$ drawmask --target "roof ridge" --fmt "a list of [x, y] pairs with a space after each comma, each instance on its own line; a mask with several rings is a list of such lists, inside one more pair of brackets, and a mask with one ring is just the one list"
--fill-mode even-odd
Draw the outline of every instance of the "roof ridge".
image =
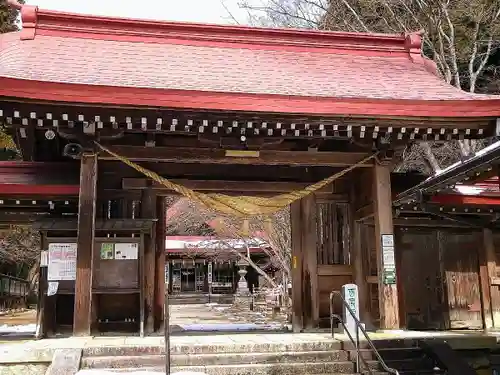
[[176, 40], [215, 42], [223, 42], [227, 44], [247, 44], [273, 46], [277, 49], [281, 47], [298, 47], [339, 49], [395, 53], [393, 52], [410, 53], [410, 49], [421, 51], [421, 38], [417, 37], [417, 33], [385, 34], [324, 31], [300, 29], [277, 29], [243, 26], [162, 21], [89, 15], [40, 9], [36, 6], [21, 4], [14, 0], [7, 0], [10, 6], [20, 10], [23, 24], [21, 40], [34, 39], [38, 33], [55, 36], [90, 37], [105, 40], [119, 37], [123, 40], [134, 38], [138, 41], [145, 41], [162, 38]]

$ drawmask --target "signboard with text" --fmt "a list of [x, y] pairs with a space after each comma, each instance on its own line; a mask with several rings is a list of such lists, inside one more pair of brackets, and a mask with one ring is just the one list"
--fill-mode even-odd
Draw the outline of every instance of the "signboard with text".
[[[358, 321], [359, 321], [359, 297], [358, 286], [355, 284], [346, 284], [342, 286], [342, 295], [344, 299]], [[356, 325], [356, 321], [351, 313], [348, 308], [344, 304], [343, 309], [343, 319], [345, 323], [346, 328], [352, 336], [354, 338], [355, 338], [357, 323]]]
[[391, 285], [396, 283], [396, 266], [395, 261], [394, 234], [381, 234], [382, 254], [382, 263], [383, 267], [382, 272], [383, 284], [387, 285]]
[[47, 277], [48, 281], [76, 280], [76, 267], [77, 247], [77, 243], [50, 243], [48, 249], [48, 266]]

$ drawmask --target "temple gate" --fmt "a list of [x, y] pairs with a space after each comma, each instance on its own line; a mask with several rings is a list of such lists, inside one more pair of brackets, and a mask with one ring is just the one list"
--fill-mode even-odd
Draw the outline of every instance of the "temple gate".
[[[113, 153], [179, 185], [199, 192], [270, 197], [280, 193], [295, 192], [350, 167], [329, 185], [291, 203], [293, 326], [296, 331], [316, 327], [327, 313], [328, 293], [348, 282], [356, 282], [366, 303], [370, 287], [377, 297], [375, 304], [363, 303], [362, 315], [374, 314], [379, 328], [391, 329], [400, 327], [397, 268], [394, 259], [394, 232], [390, 172], [405, 146], [414, 141], [489, 137], [495, 135], [500, 99], [461, 92], [441, 81], [434, 65], [422, 56], [420, 35], [380, 35], [171, 23], [68, 14], [20, 4], [23, 30], [0, 35], [0, 122], [12, 133], [25, 161], [2, 164], [0, 174], [16, 169], [1, 191], [2, 220], [16, 217], [32, 219], [51, 242], [72, 237], [77, 248], [75, 277], [64, 289], [74, 300], [73, 319], [68, 320], [75, 335], [90, 335], [102, 319], [122, 321], [117, 311], [139, 299], [139, 309], [129, 314], [135, 316], [136, 329], [148, 334], [161, 326], [163, 318], [165, 244], [164, 196], [173, 192], [128, 166], [97, 146], [96, 141]], [[370, 216], [374, 222], [369, 244], [374, 249], [370, 275], [363, 274], [360, 219]], [[123, 243], [138, 245], [135, 259], [103, 260], [109, 244]], [[111, 268], [118, 279], [114, 285], [106, 274]], [[57, 313], [45, 313], [46, 325]], [[103, 294], [110, 303], [104, 308]]]

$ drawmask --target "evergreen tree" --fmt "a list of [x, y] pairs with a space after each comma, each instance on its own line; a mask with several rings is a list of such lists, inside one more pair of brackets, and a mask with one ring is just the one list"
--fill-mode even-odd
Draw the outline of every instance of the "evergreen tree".
[[[8, 6], [7, 1], [1, 0], [0, 3], [0, 33], [10, 32], [18, 30], [18, 14], [19, 14], [18, 10]], [[24, 1], [19, 1], [20, 3], [24, 3]]]

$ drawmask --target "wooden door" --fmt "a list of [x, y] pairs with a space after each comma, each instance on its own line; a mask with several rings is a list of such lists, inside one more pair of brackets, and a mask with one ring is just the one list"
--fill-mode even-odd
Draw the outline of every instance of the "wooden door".
[[442, 264], [445, 274], [445, 289], [448, 303], [449, 323], [451, 329], [482, 329], [482, 324], [481, 301], [480, 292], [479, 269], [477, 246], [483, 246], [481, 233], [468, 231], [462, 232], [448, 230], [444, 230], [439, 233], [440, 239]]
[[406, 315], [406, 325], [408, 329], [424, 330], [445, 328], [445, 313], [446, 307], [444, 301], [441, 272], [439, 261], [439, 247], [437, 231], [413, 228], [400, 228], [396, 233], [396, 246], [400, 260], [400, 269], [398, 275], [402, 289], [400, 295], [403, 300], [401, 304], [404, 308]]

